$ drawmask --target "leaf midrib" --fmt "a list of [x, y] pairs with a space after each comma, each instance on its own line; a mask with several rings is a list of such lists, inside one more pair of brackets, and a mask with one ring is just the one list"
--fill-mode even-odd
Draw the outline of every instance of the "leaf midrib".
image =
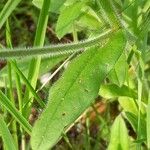
[[[89, 59], [89, 56], [88, 59], [86, 61], [86, 65], [84, 65], [82, 70], [80, 71], [75, 79], [74, 78], [71, 85], [70, 83], [70, 85], [66, 90], [66, 91], [64, 95], [64, 100], [65, 98], [68, 93], [69, 90], [70, 92], [70, 90], [73, 86], [79, 77], [88, 65], [87, 61], [88, 62], [90, 62], [91, 63], [94, 59], [96, 54], [97, 54], [95, 51], [94, 56], [92, 54]], [[42, 134], [42, 139], [38, 146], [39, 148], [41, 144], [42, 143], [45, 136], [46, 130], [48, 126], [49, 125], [51, 124], [47, 124], [44, 132], [43, 133], [45, 134]], [[53, 113], [51, 118], [49, 118], [47, 122], [50, 120], [53, 120], [55, 112], [56, 113], [58, 109], [58, 106]], [[58, 104], [59, 106], [62, 101], [59, 101], [61, 102]], [[92, 56], [92, 60], [91, 58]]]

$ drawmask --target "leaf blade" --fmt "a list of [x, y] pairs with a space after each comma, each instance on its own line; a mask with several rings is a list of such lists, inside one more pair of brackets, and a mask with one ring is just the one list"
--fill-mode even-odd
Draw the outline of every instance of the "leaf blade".
[[110, 143], [108, 149], [109, 150], [129, 150], [129, 142], [127, 129], [124, 121], [120, 115], [115, 119], [113, 126], [112, 125], [111, 136]]
[[[61, 78], [53, 87], [50, 92], [50, 97], [48, 106], [42, 115], [40, 119], [36, 124], [32, 133], [31, 143], [33, 149], [44, 150], [48, 149], [48, 148], [53, 146], [58, 140], [61, 136], [61, 132], [79, 117], [94, 100], [98, 94], [100, 84], [114, 66], [117, 60], [121, 55], [123, 51], [125, 43], [124, 36], [120, 32], [114, 36], [111, 40], [109, 44], [102, 48], [93, 48], [88, 50], [84, 53], [75, 59], [69, 66]], [[112, 49], [115, 51], [112, 55], [109, 55]], [[40, 128], [40, 133], [38, 132]]]
[[68, 34], [68, 30], [69, 32], [73, 26], [73, 25], [75, 21], [81, 14], [82, 13], [81, 10], [84, 5], [84, 3], [82, 2], [77, 2], [74, 4], [70, 5], [66, 7], [62, 10], [57, 22], [56, 29], [56, 33], [59, 38], [62, 38], [67, 32]]
[[0, 116], [0, 133], [2, 137], [4, 144], [4, 145], [7, 150], [11, 149], [12, 150], [17, 150], [14, 144], [13, 138], [12, 137], [10, 133], [4, 120], [2, 116]]
[[11, 0], [7, 1], [7, 2], [4, 7], [0, 13], [0, 29], [6, 21], [9, 16], [16, 7], [21, 1], [22, 0]]
[[27, 121], [20, 113], [12, 104], [10, 101], [0, 89], [0, 104], [4, 106], [9, 112], [10, 113], [11, 113], [14, 118], [22, 125], [23, 128], [24, 126], [25, 131], [29, 134], [31, 134], [32, 127], [31, 126]]

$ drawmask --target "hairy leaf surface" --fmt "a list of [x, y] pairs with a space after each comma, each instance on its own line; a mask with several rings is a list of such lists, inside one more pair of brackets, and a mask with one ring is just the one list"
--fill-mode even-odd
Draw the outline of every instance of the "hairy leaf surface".
[[97, 47], [92, 48], [88, 50], [79, 56], [75, 59], [73, 61], [69, 66], [62, 76], [51, 89], [49, 95], [49, 102], [47, 107], [39, 119], [34, 126], [31, 141], [31, 143], [33, 150], [46, 150], [53, 146], [58, 140], [61, 136], [62, 133], [86, 110], [98, 95], [100, 85], [107, 75], [112, 69], [122, 53], [126, 43], [122, 32], [117, 32], [119, 33], [115, 33], [104, 47], [101, 48]]

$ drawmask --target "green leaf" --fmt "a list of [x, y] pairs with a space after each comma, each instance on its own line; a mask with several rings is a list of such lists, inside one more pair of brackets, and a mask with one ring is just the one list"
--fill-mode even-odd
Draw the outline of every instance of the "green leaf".
[[0, 104], [5, 107], [5, 108], [16, 120], [16, 122], [17, 120], [20, 124], [28, 134], [31, 134], [31, 129], [32, 131], [31, 127], [32, 128], [31, 126], [27, 121], [20, 113], [13, 105], [10, 100], [6, 97], [4, 93], [0, 90]]
[[[57, 56], [59, 57], [49, 58], [42, 58], [41, 64], [40, 66], [40, 70], [39, 77], [40, 77], [51, 70], [54, 66], [55, 66], [60, 62], [64, 60], [67, 56]], [[17, 65], [18, 67], [25, 76], [26, 77], [27, 77], [29, 64], [30, 63], [30, 59], [26, 59], [22, 60], [17, 60]], [[7, 66], [8, 68], [7, 64], [5, 67], [0, 70], [0, 75], [1, 73], [0, 80], [0, 87], [4, 87], [5, 85], [4, 81], [2, 80], [8, 76], [7, 71]], [[12, 71], [13, 77], [12, 75], [13, 84], [15, 80], [15, 76]], [[13, 86], [15, 85], [14, 83]]]
[[129, 88], [128, 86], [124, 85], [121, 87], [120, 87], [115, 84], [105, 84], [101, 85], [101, 87], [99, 93], [101, 96], [107, 99], [110, 99], [124, 96], [133, 98], [137, 98], [137, 94], [134, 90]]
[[147, 129], [147, 141], [148, 149], [150, 149], [150, 94], [149, 92], [148, 100], [147, 111], [147, 115], [146, 119], [147, 127], [146, 125]]
[[136, 115], [137, 113], [138, 115], [138, 110], [137, 101], [132, 98], [126, 97], [119, 97], [118, 101], [119, 101], [120, 106], [122, 107], [124, 111], [127, 111], [132, 113]]
[[62, 77], [57, 81], [50, 91], [49, 97], [49, 101], [48, 106], [34, 126], [31, 139], [31, 143], [33, 150], [46, 150], [54, 145], [58, 141], [61, 136], [62, 132], [68, 128], [90, 105], [98, 95], [100, 85], [110, 71], [114, 66], [116, 62], [121, 55], [125, 46], [125, 40], [122, 32], [119, 32], [112, 36], [112, 37], [108, 43], [102, 48], [96, 48], [96, 47], [89, 49], [85, 52], [79, 56], [72, 62], [64, 73]]
[[[129, 122], [133, 128], [136, 133], [137, 133], [138, 123], [138, 119], [137, 115], [134, 114], [130, 112], [125, 112], [125, 116], [126, 118]], [[144, 117], [142, 115], [140, 119], [141, 119], [141, 131], [142, 131], [140, 136], [142, 140], [143, 139], [146, 139], [147, 138], [146, 129], [146, 122]]]
[[45, 107], [45, 103], [43, 101], [38, 95], [30, 83], [20, 70], [17, 66], [15, 62], [12, 61], [11, 63], [13, 67], [16, 72], [25, 83], [27, 87], [30, 91], [41, 107], [44, 108]]
[[114, 10], [113, 10], [111, 1], [109, 0], [97, 0], [97, 5], [99, 6], [101, 14], [102, 14], [103, 18], [105, 21], [106, 22], [110, 25], [113, 26], [118, 26], [118, 20]]
[[[50, 0], [43, 0], [42, 8], [40, 12], [40, 14], [38, 20], [36, 32], [34, 42], [34, 46], [36, 46], [43, 47], [45, 39], [45, 35], [47, 27], [49, 16], [49, 10], [51, 2]], [[32, 59], [30, 63], [28, 75], [28, 80], [32, 87], [35, 89], [37, 82], [38, 76], [40, 71], [41, 57], [36, 57], [38, 58], [32, 58]], [[32, 95], [31, 91], [28, 88], [25, 92], [23, 100], [26, 105], [25, 105], [24, 109], [26, 113], [25, 116], [28, 117], [27, 115], [28, 115], [31, 109], [32, 103], [33, 102]], [[30, 98], [30, 103], [28, 103], [28, 102]]]
[[[66, 0], [51, 0], [51, 2], [49, 10], [50, 12], [57, 13], [59, 12], [60, 8], [64, 3]], [[43, 0], [34, 0], [32, 1], [34, 5], [40, 9], [42, 9]]]
[[77, 21], [77, 26], [87, 28], [93, 31], [94, 30], [99, 30], [103, 24], [102, 23], [102, 22], [98, 16], [97, 15], [95, 11], [90, 7], [86, 7], [85, 11], [83, 11], [83, 12], [78, 22]]
[[20, 2], [22, 0], [8, 0], [7, 2], [0, 13], [0, 30], [1, 28], [8, 18], [9, 16], [16, 7]]
[[67, 32], [68, 34], [68, 31], [72, 30], [72, 28], [74, 24], [74, 22], [78, 19], [82, 12], [81, 10], [85, 3], [83, 2], [75, 2], [77, 3], [67, 6], [63, 9], [62, 10], [58, 19], [56, 27], [56, 33], [59, 38], [62, 38]]
[[4, 147], [3, 148], [5, 147], [6, 150], [17, 150], [14, 144], [13, 138], [12, 137], [4, 120], [2, 116], [0, 114], [0, 137], [1, 135], [4, 143]]
[[109, 76], [109, 80], [113, 83], [118, 84], [116, 85], [122, 86], [124, 83], [126, 78], [127, 70], [127, 64], [126, 60], [125, 51], [119, 59], [115, 66], [115, 68], [110, 72]]
[[110, 142], [108, 148], [108, 150], [129, 150], [129, 141], [128, 132], [124, 121], [121, 116], [120, 114], [115, 120], [112, 127], [111, 131], [111, 135]]

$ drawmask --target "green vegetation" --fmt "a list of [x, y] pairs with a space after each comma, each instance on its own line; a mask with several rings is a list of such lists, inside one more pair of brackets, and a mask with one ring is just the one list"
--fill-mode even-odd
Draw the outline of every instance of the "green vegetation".
[[2, 0], [0, 3], [0, 103], [0, 149], [13, 150], [47, 150], [49, 149], [58, 150], [150, 150], [150, 0], [60, 0], [8, 0], [7, 2]]

